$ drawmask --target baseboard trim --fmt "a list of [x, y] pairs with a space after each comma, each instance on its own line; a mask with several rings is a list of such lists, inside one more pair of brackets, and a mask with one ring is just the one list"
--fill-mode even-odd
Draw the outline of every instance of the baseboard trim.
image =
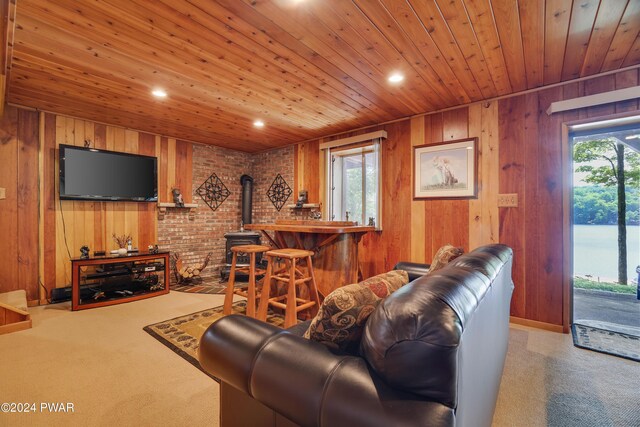
[[513, 316], [510, 316], [510, 323], [536, 328], [559, 333], [564, 333], [563, 327], [562, 325], [558, 325], [527, 319], [517, 317]]
[[6, 334], [10, 333], [24, 330], [32, 328], [32, 321], [29, 317], [29, 319], [13, 323], [2, 325], [0, 325], [0, 335]]

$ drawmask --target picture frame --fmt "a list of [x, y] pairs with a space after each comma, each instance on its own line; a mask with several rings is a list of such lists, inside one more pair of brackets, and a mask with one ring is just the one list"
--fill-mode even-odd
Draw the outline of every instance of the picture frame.
[[469, 199], [477, 197], [477, 187], [478, 137], [468, 138], [430, 144], [415, 146], [413, 152], [413, 199]]

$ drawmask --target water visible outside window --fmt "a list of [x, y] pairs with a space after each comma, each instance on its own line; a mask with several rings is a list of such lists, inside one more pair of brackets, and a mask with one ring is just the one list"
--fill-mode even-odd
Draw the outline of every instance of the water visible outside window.
[[[604, 283], [616, 283], [618, 271], [617, 266], [617, 225], [594, 225], [574, 224], [573, 228], [574, 250], [574, 276], [587, 278], [595, 282]], [[628, 293], [636, 293], [634, 286], [637, 282], [636, 266], [640, 257], [640, 227], [636, 225], [627, 225], [627, 275], [629, 279]]]
[[574, 322], [589, 323], [609, 329], [640, 334], [640, 302], [638, 298], [638, 274], [636, 270], [640, 265], [640, 213], [639, 200], [640, 156], [637, 151], [640, 140], [640, 129], [626, 129], [573, 137], [574, 177], [573, 198], [574, 202], [573, 221]]

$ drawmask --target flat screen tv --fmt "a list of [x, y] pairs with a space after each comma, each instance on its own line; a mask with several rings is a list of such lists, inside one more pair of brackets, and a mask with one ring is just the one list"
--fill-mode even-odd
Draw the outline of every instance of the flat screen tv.
[[122, 201], [157, 202], [157, 157], [139, 155], [65, 145], [59, 145], [60, 171], [60, 198], [78, 200]]

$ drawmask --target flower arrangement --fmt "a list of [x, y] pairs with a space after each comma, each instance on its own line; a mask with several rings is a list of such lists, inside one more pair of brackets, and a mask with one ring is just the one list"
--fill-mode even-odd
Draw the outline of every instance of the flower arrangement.
[[120, 249], [126, 248], [128, 243], [131, 239], [131, 236], [129, 235], [116, 236], [114, 232], [113, 237], [113, 238], [116, 243]]

